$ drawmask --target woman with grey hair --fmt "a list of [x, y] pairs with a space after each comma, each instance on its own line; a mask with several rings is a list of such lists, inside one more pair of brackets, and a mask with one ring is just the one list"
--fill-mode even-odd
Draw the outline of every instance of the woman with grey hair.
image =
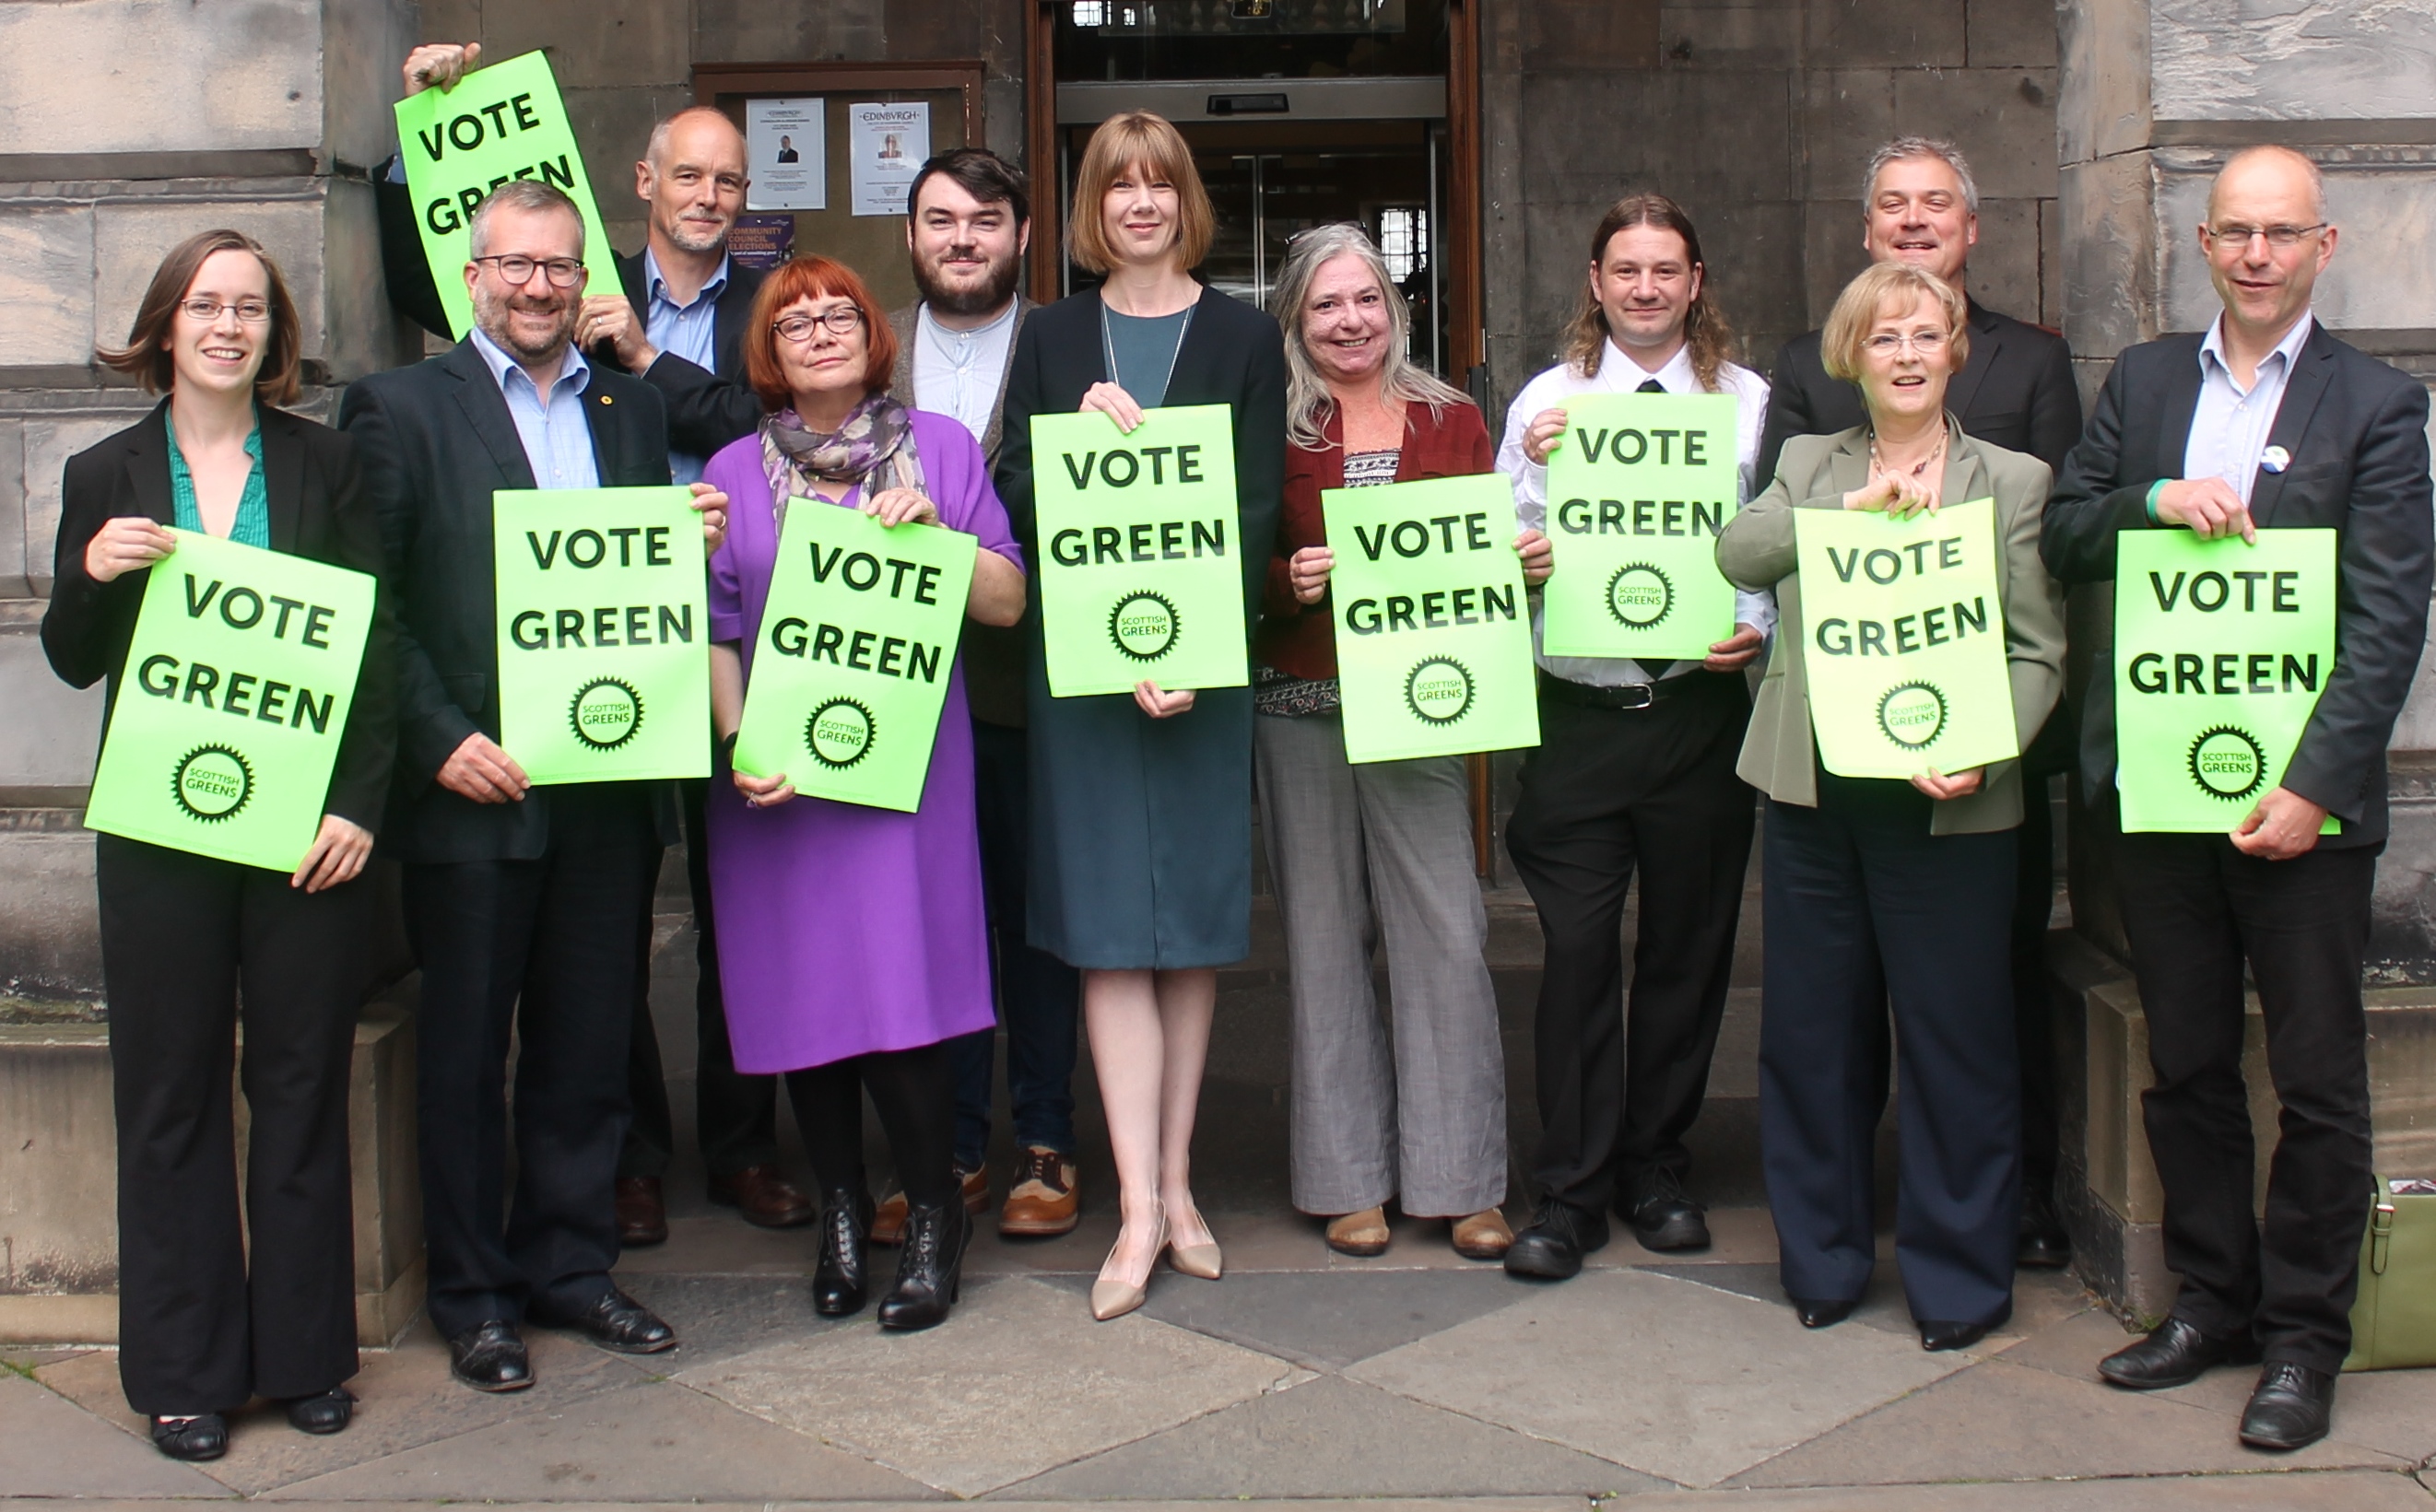
[[[1332, 565], [1320, 505], [1324, 490], [1492, 472], [1493, 449], [1476, 406], [1408, 358], [1409, 315], [1379, 251], [1359, 226], [1340, 223], [1305, 232], [1293, 242], [1275, 294], [1289, 372], [1285, 497], [1255, 642], [1255, 756], [1264, 838], [1288, 949], [1293, 1012], [1292, 1199], [1299, 1210], [1329, 1217], [1327, 1243], [1341, 1254], [1376, 1257], [1389, 1246], [1385, 1204], [1397, 1197], [1408, 1217], [1451, 1220], [1453, 1247], [1471, 1259], [1500, 1259], [1512, 1236], [1500, 1208], [1507, 1185], [1504, 1068], [1494, 996], [1484, 958], [1486, 917], [1474, 878], [1464, 763], [1454, 756], [1350, 765], [1344, 744], [1328, 582]], [[1392, 1048], [1372, 990], [1371, 958], [1383, 930], [1395, 1017]], [[1536, 530], [1516, 540], [1531, 582], [1546, 577], [1550, 547]]]

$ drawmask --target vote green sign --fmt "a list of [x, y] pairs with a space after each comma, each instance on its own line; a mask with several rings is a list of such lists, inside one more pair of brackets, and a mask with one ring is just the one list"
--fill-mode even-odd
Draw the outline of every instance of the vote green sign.
[[150, 569], [92, 791], [86, 824], [92, 829], [242, 864], [290, 873], [300, 864], [318, 832], [374, 609], [376, 581], [366, 573], [178, 530], [176, 549]]
[[1715, 539], [1739, 504], [1739, 474], [1736, 400], [1730, 394], [1611, 393], [1565, 400], [1568, 428], [1548, 461], [1546, 534], [1551, 538], [1555, 570], [1543, 590], [1543, 648], [1549, 655], [1696, 659], [1735, 632], [1735, 593], [1714, 565]]
[[536, 785], [705, 776], [708, 772], [708, 624], [700, 521], [683, 486], [496, 492], [493, 500], [501, 744]]
[[493, 189], [514, 179], [533, 179], [558, 187], [572, 197], [583, 218], [589, 293], [617, 293], [621, 286], [572, 126], [546, 56], [537, 50], [467, 74], [451, 90], [421, 90], [394, 105], [403, 164], [422, 243], [453, 333], [461, 339], [471, 330], [474, 318], [462, 273], [470, 252], [468, 226], [475, 209]]
[[1323, 492], [1326, 534], [1335, 556], [1331, 583], [1347, 758], [1357, 763], [1539, 745], [1533, 655], [1521, 565], [1511, 547], [1517, 529], [1509, 483], [1493, 474]]
[[1880, 513], [1811, 508], [1794, 510], [1809, 700], [1822, 765], [1837, 776], [1905, 779], [1934, 769], [1949, 774], [2018, 756], [1996, 560], [1995, 505], [1986, 498], [1900, 520]]
[[1099, 411], [1035, 416], [1031, 421], [1044, 644], [1050, 690], [1057, 697], [1129, 692], [1145, 678], [1167, 689], [1245, 686], [1247, 679], [1244, 590], [1229, 405], [1150, 408], [1130, 435]]
[[734, 760], [737, 768], [757, 776], [786, 775], [799, 793], [907, 812], [918, 809], [962, 628], [978, 547], [974, 536], [944, 528], [909, 523], [891, 529], [854, 510], [796, 497], [790, 502], [753, 661]]
[[2121, 823], [2127, 831], [2222, 832], [2233, 829], [2281, 778], [2334, 664], [2338, 532], [2331, 530], [2260, 530], [2255, 547], [2235, 537], [2204, 542], [2186, 530], [2125, 530], [2117, 538], [2114, 664], [2117, 761]]

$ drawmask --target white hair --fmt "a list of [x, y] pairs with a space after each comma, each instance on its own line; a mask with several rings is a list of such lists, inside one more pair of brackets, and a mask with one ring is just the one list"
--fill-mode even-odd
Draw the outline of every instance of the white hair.
[[1378, 284], [1390, 315], [1390, 331], [1381, 378], [1382, 399], [1427, 405], [1436, 417], [1449, 403], [1469, 404], [1472, 401], [1411, 360], [1406, 351], [1411, 322], [1408, 308], [1378, 248], [1359, 225], [1348, 222], [1324, 225], [1298, 234], [1292, 242], [1273, 293], [1273, 305], [1283, 331], [1289, 379], [1287, 412], [1289, 439], [1307, 449], [1318, 450], [1323, 443], [1325, 411], [1333, 400], [1310, 356], [1306, 342], [1304, 308], [1312, 283], [1321, 267], [1339, 255], [1351, 255], [1362, 261]]

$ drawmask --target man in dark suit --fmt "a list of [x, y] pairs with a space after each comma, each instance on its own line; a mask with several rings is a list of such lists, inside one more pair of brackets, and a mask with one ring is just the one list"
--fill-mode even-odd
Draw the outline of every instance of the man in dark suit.
[[[1865, 174], [1865, 246], [1872, 261], [1904, 261], [1924, 268], [1966, 294], [1970, 326], [1969, 358], [1948, 387], [1948, 405], [1971, 437], [2040, 458], [2057, 470], [2080, 434], [2081, 409], [2068, 346], [2060, 335], [1968, 301], [1967, 256], [1977, 241], [1977, 193], [1967, 162], [1951, 143], [1904, 136], [1874, 152]], [[2011, 930], [2016, 1031], [2021, 1061], [2024, 1199], [2016, 1260], [2025, 1267], [2060, 1268], [2070, 1261], [2069, 1239], [2055, 1209], [2054, 1191], [2059, 1162], [2058, 1080], [2044, 947], [2054, 893], [2052, 820], [2045, 797], [2048, 778], [2071, 771], [2072, 717], [2062, 704], [2025, 749], [2026, 812], [2017, 845], [2016, 903]], [[1866, 422], [1857, 388], [1827, 375], [1821, 358], [1821, 333], [1814, 331], [1785, 343], [1778, 356], [1757, 469], [1760, 487], [1771, 478], [1785, 438], [1804, 434], [1831, 434]]]
[[[478, 328], [449, 354], [357, 381], [344, 396], [339, 425], [355, 438], [399, 601], [399, 754], [382, 847], [403, 863], [407, 924], [424, 978], [419, 1010], [418, 1117], [431, 1319], [449, 1344], [456, 1376], [479, 1390], [520, 1390], [533, 1380], [517, 1325], [525, 1318], [577, 1329], [610, 1349], [651, 1354], [674, 1346], [669, 1327], [615, 1287], [608, 1275], [619, 1253], [611, 1190], [627, 1118], [626, 1045], [641, 955], [634, 935], [677, 819], [671, 784], [600, 783], [536, 789], [500, 745], [492, 503], [495, 490], [668, 484], [664, 407], [648, 384], [589, 364], [570, 344], [583, 279], [582, 217], [563, 192], [535, 181], [511, 181], [477, 209], [465, 275]], [[512, 1031], [520, 1042], [514, 1102], [515, 1189], [502, 1225], [508, 1131], [503, 1082]], [[724, 531], [724, 496], [696, 484], [709, 537]]]
[[[757, 427], [763, 408], [745, 379], [742, 338], [763, 275], [730, 259], [726, 244], [748, 186], [745, 142], [731, 121], [716, 109], [694, 106], [658, 123], [635, 169], [635, 193], [650, 208], [645, 250], [614, 257], [623, 292], [587, 296], [578, 318], [577, 344], [600, 363], [623, 367], [656, 389], [666, 405], [673, 480], [694, 482], [710, 454]], [[737, 1073], [725, 1024], [704, 856], [701, 782], [683, 785], [688, 879], [696, 934], [696, 1129], [712, 1199], [764, 1227], [809, 1224], [815, 1207], [780, 1171], [775, 1125], [777, 1078]], [[646, 960], [637, 991], [628, 1072], [635, 1113], [619, 1163], [617, 1201], [621, 1244], [655, 1245], [669, 1237], [663, 1182], [676, 1141], [663, 1063], [649, 1000], [652, 898], [639, 926]], [[437, 335], [449, 334], [400, 173], [375, 174], [388, 278], [393, 304]], [[406, 93], [451, 88], [480, 58], [480, 44], [429, 43], [414, 49], [403, 66]]]
[[[2120, 832], [2111, 644], [2098, 650], [2084, 718], [2081, 758], [2088, 792], [2109, 832], [2122, 915], [2148, 1026], [2154, 1084], [2144, 1095], [2145, 1123], [2164, 1193], [2165, 1258], [2183, 1279], [2171, 1315], [2145, 1340], [2100, 1362], [2100, 1376], [2129, 1390], [2178, 1386], [2218, 1363], [2266, 1362], [2240, 1425], [2242, 1442], [2262, 1450], [2297, 1450], [2327, 1433], [2335, 1377], [2348, 1352], [2358, 1252], [2372, 1191], [2370, 1107], [2361, 983], [2375, 864], [2388, 834], [2385, 749], [2423, 654], [2433, 558], [2427, 391], [2419, 381], [2357, 351], [2313, 322], [2310, 290], [2336, 247], [2316, 166], [2289, 148], [2257, 147], [2236, 154], [2218, 175], [2200, 238], [2223, 310], [2208, 331], [2135, 345], [2119, 356], [2084, 439], [2068, 459], [2044, 519], [2043, 555], [2064, 582], [2112, 581], [2120, 531], [2184, 527], [2208, 539], [2274, 528], [2340, 531], [2335, 664], [2280, 781], [2228, 835]], [[2281, 1120], [2260, 1229], [2252, 1206], [2254, 1156], [2242, 1060], [2245, 961], [2258, 993]]]

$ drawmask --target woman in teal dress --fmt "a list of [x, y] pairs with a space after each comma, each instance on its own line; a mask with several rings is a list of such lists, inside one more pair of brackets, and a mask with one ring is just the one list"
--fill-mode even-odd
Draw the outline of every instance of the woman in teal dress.
[[[1215, 1279], [1222, 1266], [1217, 1244], [1191, 1194], [1189, 1152], [1215, 997], [1215, 969], [1249, 953], [1252, 699], [1248, 686], [1170, 691], [1146, 679], [1131, 694], [1054, 699], [1048, 690], [1036, 604], [1027, 617], [1032, 818], [1029, 942], [1083, 970], [1085, 1011], [1120, 1183], [1123, 1227], [1092, 1292], [1094, 1315], [1109, 1318], [1138, 1307], [1162, 1250], [1179, 1270]], [[1100, 409], [1129, 432], [1147, 408], [1220, 404], [1231, 406], [1246, 627], [1255, 623], [1283, 487], [1286, 370], [1276, 321], [1192, 278], [1209, 242], [1215, 217], [1181, 136], [1160, 116], [1135, 111], [1112, 117], [1094, 133], [1077, 174], [1069, 252], [1077, 265], [1105, 276], [1102, 287], [1040, 309], [1024, 323], [1011, 362], [998, 488], [1028, 554], [1035, 545], [1030, 421], [1035, 414]]]

